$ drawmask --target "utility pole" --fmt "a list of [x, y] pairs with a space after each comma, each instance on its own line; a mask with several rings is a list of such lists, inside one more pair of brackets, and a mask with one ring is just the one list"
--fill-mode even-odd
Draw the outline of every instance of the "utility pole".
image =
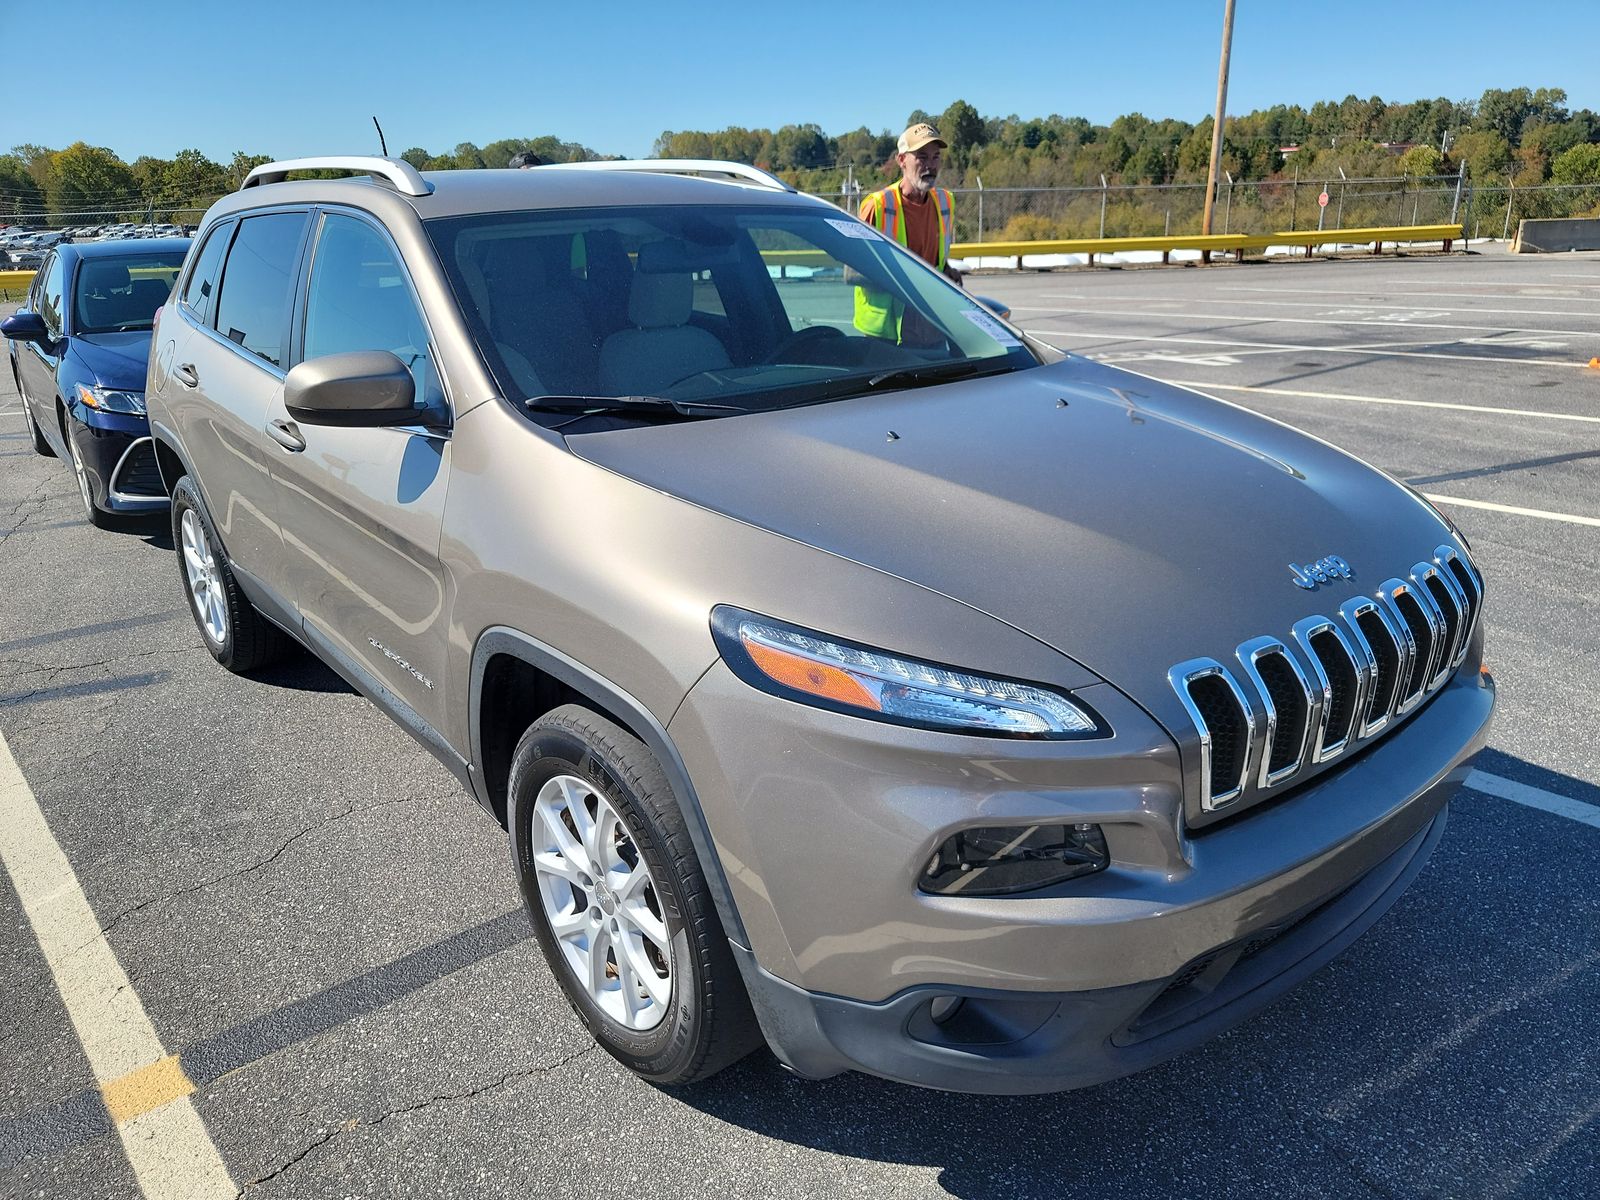
[[1235, 0], [1225, 0], [1224, 24], [1219, 67], [1217, 98], [1203, 219], [1202, 234], [1209, 235], [1212, 231], [1213, 212], [1223, 141], [1223, 127], [1225, 118], [1226, 100]]

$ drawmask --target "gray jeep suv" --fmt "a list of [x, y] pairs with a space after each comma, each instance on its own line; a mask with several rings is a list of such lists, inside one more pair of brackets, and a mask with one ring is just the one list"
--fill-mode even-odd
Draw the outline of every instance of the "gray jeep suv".
[[[707, 1076], [761, 1043], [810, 1078], [856, 1069], [935, 1088], [1024, 1093], [1082, 1086], [1155, 1063], [1243, 1019], [1329, 960], [1387, 910], [1425, 864], [1489, 721], [1495, 689], [1482, 667], [1482, 581], [1457, 530], [1420, 496], [1336, 449], [1237, 407], [1056, 352], [1022, 334], [864, 224], [751, 168], [699, 161], [420, 174], [394, 159], [327, 159], [267, 164], [209, 211], [155, 334], [147, 392], [185, 589], [206, 647], [228, 669], [249, 672], [292, 641], [311, 649], [429, 748], [504, 825], [537, 939], [576, 1012], [606, 1049], [648, 1080], [677, 1084]], [[306, 167], [344, 167], [359, 178], [288, 180]]]

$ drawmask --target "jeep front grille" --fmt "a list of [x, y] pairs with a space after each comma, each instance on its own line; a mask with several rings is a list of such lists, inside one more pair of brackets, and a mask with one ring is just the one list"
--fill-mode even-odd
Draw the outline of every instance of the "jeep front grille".
[[1482, 603], [1482, 581], [1465, 557], [1449, 546], [1440, 546], [1432, 560], [1412, 566], [1408, 579], [1387, 579], [1374, 597], [1356, 596], [1340, 606], [1335, 617], [1314, 614], [1296, 623], [1287, 641], [1263, 635], [1235, 648], [1238, 672], [1216, 659], [1198, 658], [1173, 666], [1168, 679], [1200, 736], [1200, 809], [1211, 813], [1240, 801], [1252, 787], [1258, 795], [1288, 783], [1308, 767], [1335, 759], [1378, 734], [1445, 684], [1464, 658]]

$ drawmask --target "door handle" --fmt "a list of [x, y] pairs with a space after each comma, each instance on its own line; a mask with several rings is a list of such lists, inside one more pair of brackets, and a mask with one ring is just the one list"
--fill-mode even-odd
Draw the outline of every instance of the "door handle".
[[274, 419], [267, 424], [266, 431], [273, 440], [290, 452], [299, 452], [305, 449], [306, 441], [300, 434], [297, 426], [292, 422], [280, 419]]
[[177, 366], [173, 373], [180, 383], [189, 388], [196, 388], [199, 384], [199, 377], [193, 364], [185, 363]]

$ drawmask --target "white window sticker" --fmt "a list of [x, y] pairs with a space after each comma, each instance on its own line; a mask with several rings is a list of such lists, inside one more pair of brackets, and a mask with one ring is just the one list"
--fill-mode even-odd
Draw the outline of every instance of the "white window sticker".
[[855, 221], [827, 218], [826, 221], [845, 236], [853, 239], [868, 240], [881, 236], [874, 228], [861, 221]]
[[987, 312], [976, 309], [963, 310], [962, 315], [978, 328], [987, 334], [1000, 345], [1009, 347], [1020, 346], [1020, 341], [992, 316]]

